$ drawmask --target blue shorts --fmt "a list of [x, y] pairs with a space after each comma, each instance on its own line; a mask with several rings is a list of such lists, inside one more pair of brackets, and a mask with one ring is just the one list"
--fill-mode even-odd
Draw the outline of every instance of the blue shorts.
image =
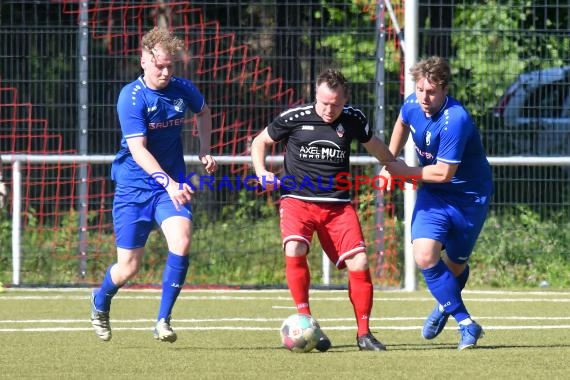
[[148, 197], [140, 197], [138, 201], [133, 201], [132, 197], [119, 194], [115, 194], [113, 205], [113, 216], [116, 246], [125, 249], [132, 249], [144, 247], [151, 231], [155, 223], [160, 226], [163, 221], [168, 218], [174, 216], [180, 216], [192, 220], [192, 211], [189, 202], [179, 210], [176, 209], [171, 199], [166, 191], [157, 192], [152, 190], [147, 191], [156, 193]]
[[413, 214], [411, 227], [412, 241], [419, 238], [433, 239], [442, 243], [447, 255], [451, 261], [460, 264], [467, 262], [472, 252], [478, 237], [481, 231], [489, 210], [489, 202], [483, 203], [460, 204], [447, 200], [441, 195], [419, 189], [417, 199]]

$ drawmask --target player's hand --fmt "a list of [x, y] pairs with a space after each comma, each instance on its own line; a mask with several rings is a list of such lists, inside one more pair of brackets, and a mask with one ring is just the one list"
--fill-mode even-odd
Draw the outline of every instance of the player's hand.
[[402, 160], [400, 159], [396, 159], [395, 161], [387, 162], [382, 170], [383, 170], [387, 171], [390, 175], [397, 176], [403, 176], [405, 177], [408, 173], [409, 166]]
[[265, 171], [257, 175], [258, 186], [262, 187], [261, 188], [261, 189], [270, 191], [277, 190], [280, 186], [280, 181], [278, 177], [273, 173], [268, 171]]
[[192, 195], [194, 192], [191, 187], [188, 183], [178, 183], [172, 180], [166, 188], [166, 189], [176, 209], [178, 210], [186, 204], [190, 202], [192, 198]]
[[215, 160], [211, 155], [207, 154], [203, 155], [200, 155], [200, 159], [202, 164], [204, 165], [205, 171], [209, 174], [210, 174], [214, 173], [217, 169], [217, 164]]
[[398, 177], [402, 177], [406, 171], [408, 167], [406, 163], [402, 160], [396, 158], [396, 161], [387, 162], [380, 172], [380, 176], [386, 181], [384, 185], [385, 185], [385, 191], [391, 191], [395, 190], [394, 181], [393, 176]]
[[385, 165], [381, 170], [379, 174], [380, 178], [383, 183], [377, 184], [382, 190], [380, 191], [384, 192], [388, 192], [393, 190], [392, 185], [392, 181], [390, 172], [387, 169]]
[[398, 159], [395, 161], [386, 163], [386, 164], [382, 170], [381, 175], [388, 177], [387, 190], [395, 190], [395, 188], [403, 189], [404, 182], [410, 183], [414, 186], [414, 190], [421, 182], [421, 175], [416, 174], [412, 174], [412, 168], [406, 164], [404, 160]]

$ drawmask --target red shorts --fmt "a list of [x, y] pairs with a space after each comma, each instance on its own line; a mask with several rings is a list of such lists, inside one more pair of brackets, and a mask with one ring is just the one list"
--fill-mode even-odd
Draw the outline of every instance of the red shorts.
[[310, 247], [313, 235], [316, 230], [322, 249], [339, 270], [346, 267], [345, 260], [361, 252], [367, 252], [358, 216], [350, 202], [342, 203], [326, 202], [309, 202], [289, 197], [281, 198], [280, 207], [280, 223], [283, 246], [289, 241], [303, 241]]

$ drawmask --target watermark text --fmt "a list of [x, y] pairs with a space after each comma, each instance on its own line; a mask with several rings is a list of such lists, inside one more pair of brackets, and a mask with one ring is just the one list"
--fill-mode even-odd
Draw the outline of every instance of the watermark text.
[[[263, 189], [274, 189], [281, 188], [287, 191], [309, 189], [314, 191], [347, 190], [359, 190], [368, 186], [375, 190], [381, 191], [388, 190], [405, 190], [405, 183], [411, 184], [413, 190], [417, 189], [421, 176], [388, 176], [378, 175], [374, 176], [360, 175], [353, 175], [347, 172], [341, 172], [333, 176], [320, 176], [312, 177], [307, 175], [303, 177], [297, 177], [289, 175], [278, 178], [277, 177], [269, 178], [265, 176], [258, 177], [254, 175], [242, 176], [225, 176], [199, 175], [195, 172], [179, 174], [176, 180], [181, 190], [185, 183], [194, 191], [202, 191], [206, 190], [217, 191], [226, 189], [239, 191], [243, 189], [251, 191]], [[149, 177], [148, 182], [151, 188], [165, 188], [169, 185], [170, 177], [162, 172], [156, 172]]]

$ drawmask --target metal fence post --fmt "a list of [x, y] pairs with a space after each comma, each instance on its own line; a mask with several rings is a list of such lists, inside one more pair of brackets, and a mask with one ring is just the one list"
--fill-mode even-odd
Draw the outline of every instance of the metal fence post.
[[[86, 0], [80, 2], [78, 37], [78, 84], [78, 129], [77, 133], [78, 139], [78, 153], [82, 155], [88, 154], [88, 62], [88, 45], [89, 41], [88, 20], [88, 12], [89, 2]], [[86, 162], [79, 165], [77, 189], [78, 197], [76, 206], [79, 214], [78, 226], [79, 240], [78, 254], [80, 276], [84, 278], [86, 274], [88, 242], [87, 232], [88, 220], [88, 167]]]

